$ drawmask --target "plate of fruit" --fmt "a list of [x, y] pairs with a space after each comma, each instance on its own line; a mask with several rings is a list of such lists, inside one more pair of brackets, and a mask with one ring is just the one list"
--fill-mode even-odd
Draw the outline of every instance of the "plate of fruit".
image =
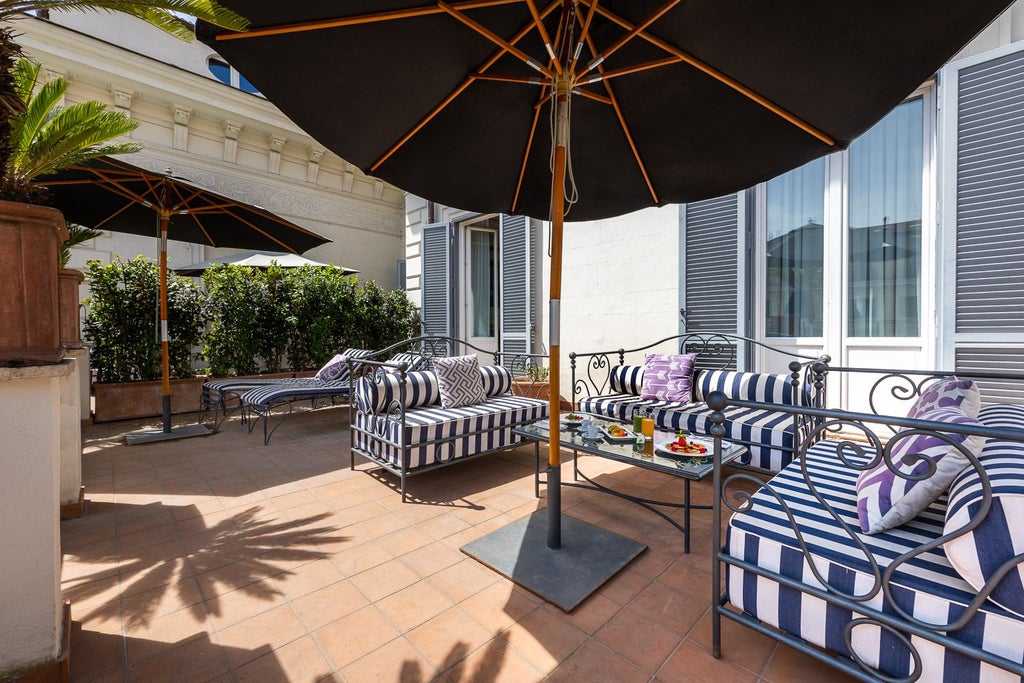
[[582, 423], [586, 420], [586, 416], [578, 413], [569, 413], [561, 416], [561, 422], [571, 425], [578, 425]]
[[706, 440], [687, 435], [678, 434], [673, 438], [655, 442], [655, 449], [667, 455], [678, 457], [686, 457], [700, 461], [710, 460], [713, 455], [713, 443]]
[[601, 425], [600, 430], [609, 442], [620, 443], [633, 442], [637, 436], [633, 432], [626, 429], [620, 425], [614, 424]]

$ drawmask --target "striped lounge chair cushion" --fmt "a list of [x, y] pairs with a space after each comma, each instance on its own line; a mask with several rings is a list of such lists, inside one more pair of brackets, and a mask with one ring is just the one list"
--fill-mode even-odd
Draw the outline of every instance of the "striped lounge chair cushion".
[[[849, 655], [843, 636], [845, 625], [860, 615], [733, 566], [727, 566], [728, 602], [766, 623], [840, 654]], [[809, 494], [799, 463], [792, 463], [769, 482], [793, 514], [818, 573], [832, 587], [858, 597], [875, 590], [869, 563], [820, 503]], [[946, 503], [943, 497], [906, 525], [871, 536], [859, 533], [855, 487], [858, 472], [841, 464], [835, 453], [835, 442], [823, 441], [810, 448], [802, 459], [817, 490], [840, 517], [850, 533], [856, 533], [884, 569], [896, 557], [942, 534]], [[728, 525], [726, 545], [728, 555], [821, 589], [778, 500], [763, 489], [754, 495], [752, 509], [733, 516]], [[891, 583], [893, 599], [916, 618], [942, 625], [958, 617], [975, 594], [973, 588], [953, 569], [940, 548], [920, 555], [894, 572]], [[950, 636], [1024, 664], [1024, 622], [988, 601], [966, 626]], [[915, 636], [908, 636], [921, 655], [923, 671], [919, 680], [948, 682], [1018, 680], [1005, 672]], [[863, 661], [891, 676], [908, 676], [912, 662], [911, 656], [895, 637], [871, 625], [856, 627], [853, 634], [854, 648]], [[863, 603], [872, 609], [886, 611], [881, 590]], [[863, 464], [868, 459], [848, 454], [849, 460]]]
[[[369, 454], [398, 468], [412, 469], [474, 455], [515, 445], [522, 440], [511, 433], [514, 427], [530, 421], [543, 419], [548, 416], [548, 401], [511, 395], [502, 395], [489, 398], [484, 403], [448, 409], [437, 406], [421, 407], [406, 413], [404, 432], [400, 421], [381, 415], [356, 411], [354, 436], [356, 449]], [[401, 443], [408, 445], [408, 460], [403, 464]]]
[[429, 367], [429, 359], [422, 355], [411, 353], [397, 353], [390, 357], [386, 362], [389, 364], [399, 364], [403, 363], [407, 364], [407, 371], [413, 371], [424, 370]]
[[248, 406], [264, 411], [280, 403], [307, 398], [343, 396], [348, 394], [350, 387], [349, 379], [326, 381], [309, 378], [302, 381], [293, 381], [256, 387], [252, 388], [241, 395], [241, 401]]
[[[1024, 443], [1009, 440], [989, 439], [978, 457], [990, 481], [992, 502], [989, 512], [977, 527], [968, 533], [944, 543], [946, 555], [962, 577], [978, 591], [1003, 564], [1024, 553]], [[951, 484], [945, 522], [945, 534], [961, 530], [979, 511], [983, 497], [980, 474], [971, 466], [962, 472]], [[1024, 564], [1018, 559], [1016, 568], [1003, 577], [990, 595], [991, 600], [1024, 618]], [[993, 404], [980, 409], [979, 418], [985, 426], [1024, 429], [1024, 405]]]
[[[270, 385], [293, 385], [297, 386], [314, 385], [319, 381], [313, 382], [314, 378], [255, 378], [235, 377], [208, 380], [203, 384], [203, 393], [218, 394], [245, 389], [250, 389]], [[372, 350], [348, 348], [340, 355], [350, 358], [363, 358], [372, 355]], [[347, 367], [337, 379], [347, 379], [348, 373]]]

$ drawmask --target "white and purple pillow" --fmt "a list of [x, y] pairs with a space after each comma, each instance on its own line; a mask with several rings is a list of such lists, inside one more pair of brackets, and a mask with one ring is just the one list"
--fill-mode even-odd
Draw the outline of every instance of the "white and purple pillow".
[[322, 367], [318, 371], [314, 376], [315, 379], [326, 381], [334, 381], [343, 378], [348, 372], [348, 357], [343, 354], [336, 354]]
[[973, 380], [951, 376], [940, 379], [928, 384], [908, 412], [907, 417], [914, 419], [923, 419], [921, 415], [938, 408], [959, 408], [967, 417], [977, 418], [981, 407], [980, 391]]
[[[956, 446], [934, 434], [923, 433], [911, 434], [905, 429], [895, 435], [891, 441], [891, 460], [898, 473], [889, 467], [882, 457], [877, 464], [859, 475], [857, 483], [857, 509], [861, 530], [868, 534], [875, 534], [902, 525], [917, 516], [944, 492], [952, 481], [970, 463]], [[916, 419], [968, 426], [982, 426], [975, 418], [964, 414], [960, 408], [936, 408], [920, 415]], [[959, 444], [975, 455], [979, 453], [984, 444], [984, 437], [944, 432], [954, 444]], [[920, 479], [928, 471], [930, 462], [935, 464], [935, 471], [928, 478]]]
[[646, 354], [640, 394], [641, 398], [665, 401], [688, 403], [692, 402], [693, 384], [693, 374], [696, 354]]

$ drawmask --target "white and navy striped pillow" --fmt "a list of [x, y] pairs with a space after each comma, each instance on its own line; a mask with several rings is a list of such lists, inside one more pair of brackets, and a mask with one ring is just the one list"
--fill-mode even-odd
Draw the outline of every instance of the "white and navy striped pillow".
[[706, 400], [710, 393], [717, 390], [724, 392], [729, 399], [776, 403], [786, 405], [795, 405], [793, 388], [790, 376], [783, 374], [746, 372], [723, 370], [713, 370], [700, 373], [695, 385], [697, 390], [696, 400]]
[[404, 363], [408, 365], [407, 370], [408, 372], [420, 370], [426, 367], [428, 362], [427, 358], [421, 355], [410, 353], [399, 353], [394, 355], [386, 361], [389, 364], [397, 364]]
[[[1024, 443], [989, 438], [979, 458], [990, 481], [992, 498], [989, 512], [976, 528], [964, 535], [946, 542], [943, 548], [950, 563], [965, 581], [979, 591], [1001, 566], [1024, 552]], [[951, 534], [961, 529], [978, 515], [983, 497], [979, 472], [971, 466], [956, 478], [950, 488], [943, 534]], [[1020, 616], [1024, 616], [1024, 566], [1019, 560], [1017, 566], [1005, 575], [990, 595], [993, 602]], [[1024, 429], [1024, 406], [1005, 404], [993, 404], [980, 409], [979, 418], [985, 426]]]
[[510, 371], [506, 368], [501, 366], [490, 365], [479, 367], [481, 378], [485, 395], [489, 397], [506, 394], [510, 392], [512, 383], [512, 376]]
[[[401, 375], [397, 373], [377, 373], [373, 376], [364, 377], [357, 383], [354, 397], [357, 407], [364, 412], [380, 413], [390, 408], [392, 403], [398, 401], [400, 394]], [[416, 371], [406, 373], [406, 382], [404, 407], [409, 408], [435, 404], [439, 402], [440, 396], [439, 386], [435, 373], [431, 371]]]
[[641, 392], [641, 388], [644, 375], [644, 366], [626, 365], [619, 365], [611, 368], [609, 372], [609, 385], [612, 393], [634, 395], [639, 396]]

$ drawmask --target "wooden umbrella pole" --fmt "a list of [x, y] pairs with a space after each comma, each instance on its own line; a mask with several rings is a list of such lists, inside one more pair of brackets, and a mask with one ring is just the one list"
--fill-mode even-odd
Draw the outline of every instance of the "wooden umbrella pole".
[[560, 307], [562, 262], [562, 240], [565, 196], [564, 187], [568, 133], [568, 114], [569, 90], [567, 78], [562, 77], [557, 84], [553, 102], [555, 108], [554, 155], [551, 192], [550, 297], [549, 335], [549, 465], [547, 475], [547, 506], [548, 512], [547, 547], [551, 549], [561, 548], [560, 453]]
[[171, 405], [169, 369], [168, 305], [167, 300], [167, 238], [169, 217], [166, 211], [161, 211], [160, 216], [159, 294], [160, 298], [160, 324], [162, 379], [162, 399], [163, 433], [171, 433]]

